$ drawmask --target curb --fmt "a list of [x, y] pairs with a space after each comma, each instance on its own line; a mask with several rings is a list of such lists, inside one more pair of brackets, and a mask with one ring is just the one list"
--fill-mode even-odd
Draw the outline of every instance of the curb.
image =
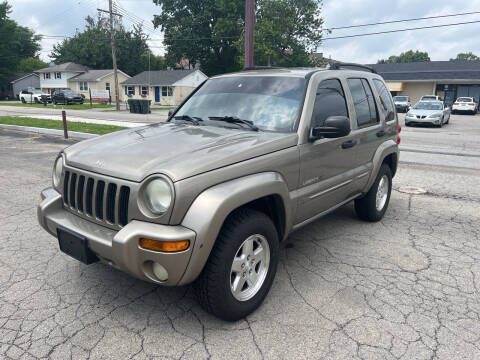
[[[14, 130], [34, 133], [39, 134], [58, 136], [64, 137], [63, 130], [50, 129], [34, 127], [14, 125], [0, 124], [0, 129]], [[93, 138], [101, 135], [72, 131], [68, 131], [68, 136], [72, 139], [83, 140]]]

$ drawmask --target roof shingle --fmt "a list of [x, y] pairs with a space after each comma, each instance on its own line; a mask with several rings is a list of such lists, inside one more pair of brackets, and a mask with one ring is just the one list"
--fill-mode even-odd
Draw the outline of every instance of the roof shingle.
[[71, 62], [61, 64], [52, 66], [37, 70], [35, 72], [43, 73], [46, 72], [59, 72], [63, 71], [80, 72], [84, 72], [88, 70], [89, 68], [85, 66]]
[[171, 85], [176, 82], [192, 73], [197, 70], [172, 70], [150, 71], [145, 71], [122, 82], [121, 85], [156, 85], [154, 86], [163, 85]]

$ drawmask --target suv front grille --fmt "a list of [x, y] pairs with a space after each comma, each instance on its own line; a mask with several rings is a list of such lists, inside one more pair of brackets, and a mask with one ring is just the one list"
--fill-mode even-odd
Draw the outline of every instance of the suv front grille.
[[119, 186], [118, 183], [101, 180], [91, 176], [68, 170], [65, 173], [63, 187], [63, 201], [65, 206], [72, 211], [76, 212], [98, 222], [104, 223], [112, 226], [123, 227], [128, 223], [128, 208], [130, 192], [130, 187], [123, 185]]

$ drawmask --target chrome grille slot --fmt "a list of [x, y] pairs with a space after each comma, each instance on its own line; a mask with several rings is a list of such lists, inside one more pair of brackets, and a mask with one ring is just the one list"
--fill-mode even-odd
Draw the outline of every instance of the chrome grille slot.
[[80, 170], [70, 169], [65, 171], [63, 181], [63, 200], [65, 208], [79, 216], [87, 218], [94, 222], [100, 223], [110, 227], [119, 228], [125, 226], [128, 222], [130, 187], [123, 185], [126, 182], [121, 180], [111, 182], [109, 179], [101, 175], [91, 174]]
[[111, 223], [115, 223], [115, 200], [117, 188], [117, 185], [113, 183], [109, 183], [107, 190], [106, 219]]
[[84, 190], [85, 176], [81, 175], [79, 178], [78, 182], [77, 201], [77, 207], [79, 211], [83, 212], [84, 210], [84, 200], [83, 202], [84, 194]]
[[70, 206], [73, 208], [75, 208], [76, 202], [75, 203], [76, 195], [76, 186], [77, 174], [73, 173], [72, 172], [71, 179], [69, 188], [69, 192]]
[[93, 216], [93, 198], [94, 180], [91, 178], [89, 178], [87, 182], [86, 199], [86, 213], [91, 216]]
[[95, 200], [95, 214], [98, 219], [102, 220], [104, 219], [103, 206], [104, 196], [105, 182], [101, 180], [97, 182]]

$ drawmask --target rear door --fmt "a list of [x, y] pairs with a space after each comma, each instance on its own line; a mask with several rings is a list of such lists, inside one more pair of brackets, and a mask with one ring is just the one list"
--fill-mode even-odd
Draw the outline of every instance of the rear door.
[[[387, 133], [385, 130], [384, 122], [380, 119], [384, 117], [383, 112], [380, 114], [376, 104], [374, 93], [372, 85], [367, 78], [361, 77], [356, 77], [347, 79], [348, 87], [353, 100], [356, 118], [355, 128], [352, 132], [352, 135], [357, 144], [355, 153], [357, 164], [362, 170], [355, 179], [354, 186], [357, 191], [362, 190], [367, 183], [370, 174], [373, 168], [373, 157], [380, 144], [385, 140]], [[388, 107], [389, 117], [392, 121], [396, 118], [390, 96], [388, 96]], [[387, 106], [387, 99], [382, 99], [383, 103]]]

